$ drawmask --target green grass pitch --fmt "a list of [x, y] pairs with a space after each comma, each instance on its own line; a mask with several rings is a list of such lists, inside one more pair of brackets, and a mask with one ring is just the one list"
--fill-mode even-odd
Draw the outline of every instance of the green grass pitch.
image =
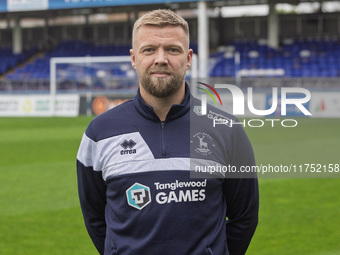
[[[53, 255], [97, 254], [85, 230], [78, 202], [75, 163], [76, 155], [82, 134], [91, 119], [86, 117], [76, 118], [0, 118], [0, 178], [1, 182], [0, 195], [0, 254], [9, 255], [40, 255], [44, 254]], [[260, 217], [258, 227], [247, 254], [252, 255], [331, 255], [340, 254], [340, 178], [260, 178]], [[299, 125], [294, 128], [285, 128], [277, 125], [273, 128], [267, 125], [261, 128], [246, 128], [255, 152], [257, 164], [317, 164], [340, 163], [340, 119], [309, 119], [298, 119]], [[340, 177], [340, 173], [334, 176]]]

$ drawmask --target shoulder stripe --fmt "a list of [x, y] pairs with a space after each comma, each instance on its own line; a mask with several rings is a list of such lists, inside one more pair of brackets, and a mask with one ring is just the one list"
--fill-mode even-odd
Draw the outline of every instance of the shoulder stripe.
[[100, 171], [108, 168], [113, 165], [118, 165], [122, 163], [127, 162], [146, 160], [150, 160], [155, 159], [149, 147], [146, 143], [138, 131], [132, 133], [127, 133], [107, 138], [96, 142], [91, 139], [85, 134], [83, 136], [78, 153], [77, 158], [82, 163], [86, 166], [92, 166], [95, 171]]
[[84, 133], [81, 141], [77, 155], [77, 160], [79, 160], [84, 166], [89, 167], [93, 167], [94, 169], [98, 169], [98, 167], [95, 162], [97, 162], [97, 152], [96, 154], [97, 148], [97, 143], [91, 139]]

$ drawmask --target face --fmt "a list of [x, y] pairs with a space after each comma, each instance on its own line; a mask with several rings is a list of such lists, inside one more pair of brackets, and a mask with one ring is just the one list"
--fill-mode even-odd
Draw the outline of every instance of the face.
[[148, 25], [142, 25], [138, 30], [135, 36], [133, 44], [133, 48], [130, 52], [133, 67], [136, 69], [141, 89], [143, 89], [150, 95], [160, 98], [164, 98], [174, 94], [185, 84], [185, 75], [191, 64], [192, 56], [192, 49], [189, 50], [188, 39], [182, 27], [178, 26], [170, 26], [160, 27]]

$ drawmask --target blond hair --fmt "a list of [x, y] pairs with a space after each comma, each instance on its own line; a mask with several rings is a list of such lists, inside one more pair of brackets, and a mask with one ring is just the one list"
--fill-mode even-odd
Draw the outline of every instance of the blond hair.
[[136, 34], [139, 28], [144, 25], [148, 25], [162, 27], [170, 25], [175, 26], [181, 26], [187, 36], [188, 43], [189, 45], [189, 27], [187, 22], [181, 16], [177, 15], [174, 11], [166, 9], [157, 9], [159, 10], [155, 10], [148, 12], [138, 19], [134, 24], [132, 35], [132, 43], [134, 46], [134, 41], [136, 37]]

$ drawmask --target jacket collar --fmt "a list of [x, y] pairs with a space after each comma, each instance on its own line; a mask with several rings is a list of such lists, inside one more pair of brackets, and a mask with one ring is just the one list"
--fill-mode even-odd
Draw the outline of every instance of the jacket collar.
[[[185, 85], [185, 96], [183, 100], [180, 104], [176, 104], [171, 107], [167, 115], [166, 120], [167, 121], [178, 118], [185, 114], [186, 113], [190, 110], [190, 91], [189, 86], [186, 82]], [[155, 121], [160, 121], [158, 117], [155, 113], [151, 105], [146, 104], [140, 94], [140, 90], [139, 87], [137, 93], [133, 101], [138, 112], [145, 118]]]

